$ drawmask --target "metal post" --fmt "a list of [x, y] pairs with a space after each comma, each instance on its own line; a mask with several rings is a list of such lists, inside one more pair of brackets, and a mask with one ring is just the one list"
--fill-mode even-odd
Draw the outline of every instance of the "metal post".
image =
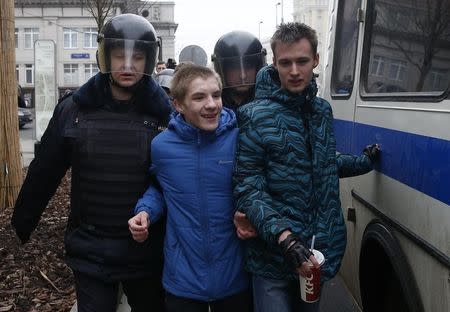
[[284, 9], [283, 0], [281, 0], [281, 23], [284, 23]]
[[260, 38], [260, 33], [261, 25], [263, 22], [264, 21], [259, 21], [258, 28], [258, 38], [260, 41], [261, 36]]
[[279, 2], [275, 5], [276, 9], [276, 23], [275, 23], [277, 27], [278, 23], [278, 6], [279, 6], [282, 4]]

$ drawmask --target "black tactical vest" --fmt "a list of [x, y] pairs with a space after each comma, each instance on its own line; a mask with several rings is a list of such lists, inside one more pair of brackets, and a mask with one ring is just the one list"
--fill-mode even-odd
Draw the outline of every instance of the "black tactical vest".
[[72, 176], [73, 191], [77, 193], [72, 202], [72, 213], [80, 227], [101, 236], [108, 237], [126, 237], [130, 235], [127, 222], [134, 214], [134, 208], [138, 199], [142, 196], [149, 184], [150, 148], [152, 139], [160, 132], [158, 123], [155, 119], [134, 112], [116, 113], [104, 110], [98, 110], [90, 112], [79, 112], [76, 121], [76, 134], [75, 145], [73, 149]]

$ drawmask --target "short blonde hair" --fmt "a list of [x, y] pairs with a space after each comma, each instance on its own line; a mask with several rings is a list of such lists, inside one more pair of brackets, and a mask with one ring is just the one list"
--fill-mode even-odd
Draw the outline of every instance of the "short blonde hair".
[[188, 91], [189, 86], [192, 81], [200, 77], [206, 79], [211, 77], [215, 78], [218, 84], [220, 90], [222, 90], [222, 83], [220, 78], [216, 72], [213, 69], [206, 67], [193, 64], [184, 64], [175, 73], [171, 83], [171, 97], [175, 100], [179, 101], [183, 101]]

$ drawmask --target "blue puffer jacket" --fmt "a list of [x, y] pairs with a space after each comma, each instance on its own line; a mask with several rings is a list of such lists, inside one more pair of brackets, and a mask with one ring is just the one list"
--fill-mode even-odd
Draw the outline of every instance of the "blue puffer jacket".
[[282, 88], [275, 67], [269, 66], [264, 68], [258, 73], [256, 87], [256, 100], [238, 109], [238, 121], [239, 129], [237, 160], [234, 178], [234, 187], [237, 209], [245, 213], [257, 230], [259, 237], [248, 241], [246, 267], [252, 273], [270, 278], [281, 279], [295, 279], [299, 277], [285, 260], [278, 244], [278, 235], [287, 229], [298, 235], [309, 245], [312, 235], [316, 235], [315, 248], [324, 253], [326, 261], [322, 269], [323, 282], [334, 276], [339, 268], [346, 244], [346, 231], [341, 209], [339, 195], [339, 177], [361, 174], [371, 170], [371, 163], [368, 156], [336, 155], [332, 110], [328, 102], [316, 96], [317, 88], [314, 81], [300, 94], [293, 94]]
[[236, 145], [237, 131], [235, 113], [225, 107], [222, 112], [218, 129], [214, 132], [202, 131], [186, 123], [180, 114], [175, 114], [169, 123], [168, 129], [155, 138], [152, 143], [152, 168], [162, 188], [163, 196], [154, 188], [150, 188], [136, 206], [135, 212], [145, 211], [150, 214], [150, 222], [155, 222], [162, 214], [167, 213], [167, 225], [164, 250], [165, 259], [163, 277], [164, 288], [170, 293], [182, 297], [205, 301], [223, 298], [248, 289], [248, 274], [243, 271], [243, 245], [236, 235], [233, 220], [234, 211], [232, 193], [232, 174]]

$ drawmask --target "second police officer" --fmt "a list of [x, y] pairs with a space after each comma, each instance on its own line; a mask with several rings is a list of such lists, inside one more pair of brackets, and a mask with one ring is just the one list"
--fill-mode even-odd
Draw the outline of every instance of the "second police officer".
[[236, 111], [237, 107], [247, 103], [254, 99], [254, 87], [256, 79], [256, 75], [261, 68], [266, 65], [266, 52], [257, 38], [253, 35], [244, 31], [233, 31], [224, 35], [216, 42], [212, 59], [216, 71], [221, 78], [223, 85], [223, 91], [222, 95], [223, 105]]

